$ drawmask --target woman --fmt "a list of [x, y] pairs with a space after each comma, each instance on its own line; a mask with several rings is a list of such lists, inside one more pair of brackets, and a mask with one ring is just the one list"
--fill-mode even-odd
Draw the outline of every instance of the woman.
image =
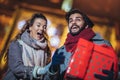
[[47, 21], [46, 17], [42, 14], [41, 13], [37, 13], [32, 16], [32, 17], [24, 26], [20, 33], [16, 36], [15, 40], [12, 41], [9, 48], [8, 61], [8, 68], [9, 66], [8, 73], [7, 71], [5, 78], [4, 76], [4, 80], [43, 80], [46, 73], [50, 65], [50, 60], [51, 56], [49, 47], [48, 46], [48, 42], [46, 32], [47, 25]]

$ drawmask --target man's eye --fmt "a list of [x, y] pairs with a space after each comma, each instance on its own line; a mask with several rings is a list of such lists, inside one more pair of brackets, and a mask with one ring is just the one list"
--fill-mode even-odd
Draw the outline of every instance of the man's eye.
[[81, 19], [77, 19], [77, 21], [81, 21]]

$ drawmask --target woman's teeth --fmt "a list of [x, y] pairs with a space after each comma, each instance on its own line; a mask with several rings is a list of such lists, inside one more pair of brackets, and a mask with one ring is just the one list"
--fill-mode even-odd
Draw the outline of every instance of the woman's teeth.
[[37, 35], [41, 35], [41, 33], [37, 32]]

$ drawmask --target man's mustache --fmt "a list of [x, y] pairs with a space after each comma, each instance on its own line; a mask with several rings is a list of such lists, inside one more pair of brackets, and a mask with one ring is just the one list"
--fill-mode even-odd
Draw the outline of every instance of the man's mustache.
[[74, 26], [78, 27], [80, 27], [76, 24], [74, 24], [71, 26], [71, 30]]

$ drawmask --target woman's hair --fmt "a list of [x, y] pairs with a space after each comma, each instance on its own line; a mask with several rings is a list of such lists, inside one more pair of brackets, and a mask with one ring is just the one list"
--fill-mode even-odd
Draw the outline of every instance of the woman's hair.
[[[45, 20], [47, 25], [47, 20], [45, 16], [43, 14], [39, 13], [36, 13], [32, 15], [31, 19], [27, 20], [25, 24], [21, 30], [16, 37], [15, 40], [20, 38], [23, 32], [25, 32], [27, 30], [29, 33], [30, 31], [29, 30], [29, 26], [30, 28], [33, 24], [36, 18], [40, 18]], [[44, 33], [45, 35], [47, 34], [45, 33]]]
[[[39, 13], [35, 13], [35, 15], [34, 13], [30, 20], [27, 20], [26, 23], [18, 34], [15, 38], [14, 40], [20, 39], [22, 34], [23, 33], [27, 30], [29, 33], [30, 31], [29, 30], [29, 26], [30, 28], [33, 24], [36, 18], [40, 18], [45, 20], [47, 25], [47, 20], [45, 16], [43, 14]], [[46, 39], [48, 44], [46, 50], [48, 58], [47, 59], [47, 64], [50, 62], [51, 58], [51, 51], [49, 46], [51, 45], [49, 45], [48, 36], [46, 32], [43, 33], [45, 38]]]
[[77, 9], [73, 9], [71, 10], [67, 13], [66, 13], [65, 17], [68, 23], [69, 23], [69, 18], [72, 14], [76, 13], [80, 13], [78, 14], [82, 15], [84, 22], [85, 20], [85, 25], [88, 25], [89, 27], [93, 27], [94, 25], [92, 21], [88, 18], [88, 16], [79, 10]]
[[31, 18], [29, 21], [29, 26], [26, 27], [28, 30], [30, 26], [32, 26], [36, 18], [40, 18], [45, 20], [47, 25], [47, 20], [45, 16], [43, 14], [39, 13], [35, 13]]

